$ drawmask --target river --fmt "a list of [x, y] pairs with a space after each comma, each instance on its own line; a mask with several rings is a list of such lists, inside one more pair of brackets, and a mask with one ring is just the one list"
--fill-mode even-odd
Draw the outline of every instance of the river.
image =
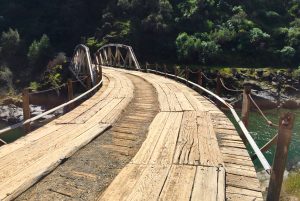
[[[9, 143], [14, 141], [19, 138], [23, 136], [23, 130], [22, 128], [18, 128], [16, 129], [15, 129], [11, 131], [1, 135], [1, 139]], [[0, 129], [4, 128], [9, 125], [5, 123], [0, 121]]]
[[[256, 143], [261, 147], [267, 142], [277, 133], [277, 129], [273, 127], [267, 126], [264, 120], [259, 113], [255, 112], [250, 112], [249, 127], [248, 129], [253, 137]], [[293, 111], [296, 115], [296, 119], [293, 133], [292, 140], [290, 147], [287, 167], [289, 169], [294, 165], [300, 162], [300, 110], [295, 110], [297, 111]], [[23, 130], [20, 128], [12, 131], [0, 137], [7, 142], [11, 142], [17, 139], [23, 135]], [[284, 111], [280, 110], [269, 110], [264, 112], [269, 119], [274, 123], [278, 124], [279, 114]], [[274, 146], [273, 148], [265, 153], [265, 155], [270, 164], [272, 164], [274, 150]], [[261, 170], [262, 168], [259, 162], [256, 159], [255, 164], [257, 170]], [[0, 121], [0, 129], [8, 125]], [[227, 112], [227, 116], [234, 122], [232, 116]], [[248, 147], [248, 150], [252, 153], [251, 147]], [[239, 127], [235, 124], [237, 129]]]
[[[277, 128], [268, 126], [265, 121], [263, 117], [257, 112], [251, 112], [249, 119], [249, 126], [248, 130], [260, 148], [269, 141], [277, 132]], [[300, 162], [300, 110], [294, 110], [293, 113], [295, 113], [296, 117], [292, 136], [292, 140], [289, 148], [289, 152], [287, 166], [288, 169]], [[263, 112], [274, 124], [278, 124], [279, 120], [279, 117], [282, 112], [286, 112], [289, 110], [268, 110]], [[275, 151], [274, 145], [270, 150], [264, 154], [271, 165], [273, 160], [273, 155]], [[257, 170], [262, 170], [262, 166], [257, 159], [254, 163]], [[227, 116], [234, 122], [231, 114], [227, 113]], [[247, 148], [250, 153], [253, 153], [252, 149], [248, 146]], [[235, 123], [236, 128], [238, 128], [237, 124]]]

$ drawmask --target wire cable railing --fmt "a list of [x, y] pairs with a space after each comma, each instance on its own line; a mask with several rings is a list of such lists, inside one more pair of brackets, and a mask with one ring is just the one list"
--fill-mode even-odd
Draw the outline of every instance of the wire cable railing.
[[[23, 126], [27, 124], [29, 124], [45, 116], [55, 112], [72, 104], [82, 99], [89, 94], [102, 85], [103, 81], [101, 78], [101, 81], [94, 86], [94, 87], [90, 89], [73, 99], [67, 102], [40, 114], [32, 118], [20, 122], [16, 124], [12, 125], [0, 130], [0, 135], [1, 135], [12, 130]], [[49, 90], [50, 91], [54, 89]], [[5, 142], [2, 140], [1, 140], [1, 141]]]

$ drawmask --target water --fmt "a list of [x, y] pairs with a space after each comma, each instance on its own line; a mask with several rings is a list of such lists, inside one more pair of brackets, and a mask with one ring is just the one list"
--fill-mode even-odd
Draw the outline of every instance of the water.
[[[18, 128], [16, 129], [15, 129], [11, 131], [0, 135], [0, 138], [6, 142], [8, 143], [12, 142], [16, 140], [24, 135], [23, 133], [24, 133], [22, 128]], [[2, 129], [8, 126], [8, 124], [3, 122], [0, 122], [0, 129]]]
[[[263, 117], [259, 113], [255, 112], [251, 112], [249, 119], [249, 127], [248, 129], [250, 133], [259, 147], [261, 147], [266, 144], [269, 140], [273, 138], [277, 132], [277, 128], [268, 126]], [[295, 113], [296, 117], [292, 136], [292, 140], [289, 149], [289, 153], [288, 157], [287, 168], [290, 169], [294, 165], [300, 162], [300, 110], [294, 110], [293, 113]], [[283, 112], [287, 112], [289, 110], [270, 110], [264, 111], [265, 115], [275, 124], [278, 124], [280, 114]], [[271, 149], [264, 154], [271, 165], [273, 160], [275, 149], [275, 145]], [[257, 159], [254, 163], [257, 170], [262, 170], [262, 166]], [[232, 122], [235, 122], [233, 116], [227, 112], [227, 116], [228, 116]], [[251, 156], [253, 153], [252, 148], [248, 146], [247, 148]], [[234, 123], [237, 129], [238, 125]]]

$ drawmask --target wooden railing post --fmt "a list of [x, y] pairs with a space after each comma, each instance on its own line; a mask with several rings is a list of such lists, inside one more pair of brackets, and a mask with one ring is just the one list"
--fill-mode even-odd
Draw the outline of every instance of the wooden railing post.
[[203, 79], [202, 74], [202, 70], [199, 70], [197, 74], [197, 84], [201, 86], [203, 86]]
[[[199, 86], [203, 86], [203, 79], [202, 70], [199, 70], [197, 73], [197, 83]], [[198, 90], [198, 91], [201, 95], [203, 92], [202, 90]]]
[[288, 154], [289, 145], [291, 140], [292, 131], [294, 123], [295, 116], [291, 113], [286, 113], [280, 116], [279, 125], [278, 136], [277, 145], [272, 168], [267, 197], [267, 201], [279, 201], [280, 194], [282, 185], [283, 177], [286, 165], [287, 158]]
[[[74, 97], [73, 86], [72, 79], [68, 79], [67, 83], [68, 95], [68, 101], [72, 100]], [[73, 104], [70, 104], [68, 107], [68, 111], [71, 111], [73, 108]]]
[[[24, 89], [22, 93], [22, 97], [23, 103], [22, 102], [23, 112], [23, 116], [25, 122], [27, 120], [30, 119], [31, 115], [30, 108], [29, 91], [29, 89], [25, 88], [27, 89]], [[31, 132], [30, 131], [30, 123], [28, 123], [24, 125], [24, 129], [25, 133]]]
[[189, 75], [189, 71], [188, 67], [185, 67], [185, 73], [186, 85], [188, 85]]
[[158, 64], [156, 62], [155, 67], [156, 71], [158, 71]]
[[87, 89], [89, 89], [87, 90], [91, 89], [91, 78], [89, 75], [86, 80]]
[[146, 72], [148, 73], [148, 62], [146, 62], [145, 67]]
[[176, 66], [174, 66], [174, 72], [176, 82], [178, 79], [177, 78], [178, 74], [178, 70]]
[[217, 84], [216, 89], [216, 93], [219, 97], [221, 94], [221, 90], [222, 86], [221, 81], [221, 75], [218, 71], [217, 76]]
[[251, 106], [251, 101], [249, 97], [249, 95], [251, 92], [251, 87], [249, 85], [245, 85], [244, 87], [243, 94], [242, 111], [242, 120], [246, 128], [248, 128], [249, 120], [249, 114]]

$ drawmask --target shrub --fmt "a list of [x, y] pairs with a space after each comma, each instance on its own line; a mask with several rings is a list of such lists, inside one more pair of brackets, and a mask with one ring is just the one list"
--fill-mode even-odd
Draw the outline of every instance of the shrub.
[[39, 41], [32, 41], [34, 42], [30, 45], [27, 56], [29, 61], [30, 67], [33, 68], [35, 73], [39, 73], [43, 70], [42, 69], [46, 67], [47, 63], [50, 59], [52, 57], [52, 53], [51, 49], [50, 42], [49, 38], [44, 34]]

